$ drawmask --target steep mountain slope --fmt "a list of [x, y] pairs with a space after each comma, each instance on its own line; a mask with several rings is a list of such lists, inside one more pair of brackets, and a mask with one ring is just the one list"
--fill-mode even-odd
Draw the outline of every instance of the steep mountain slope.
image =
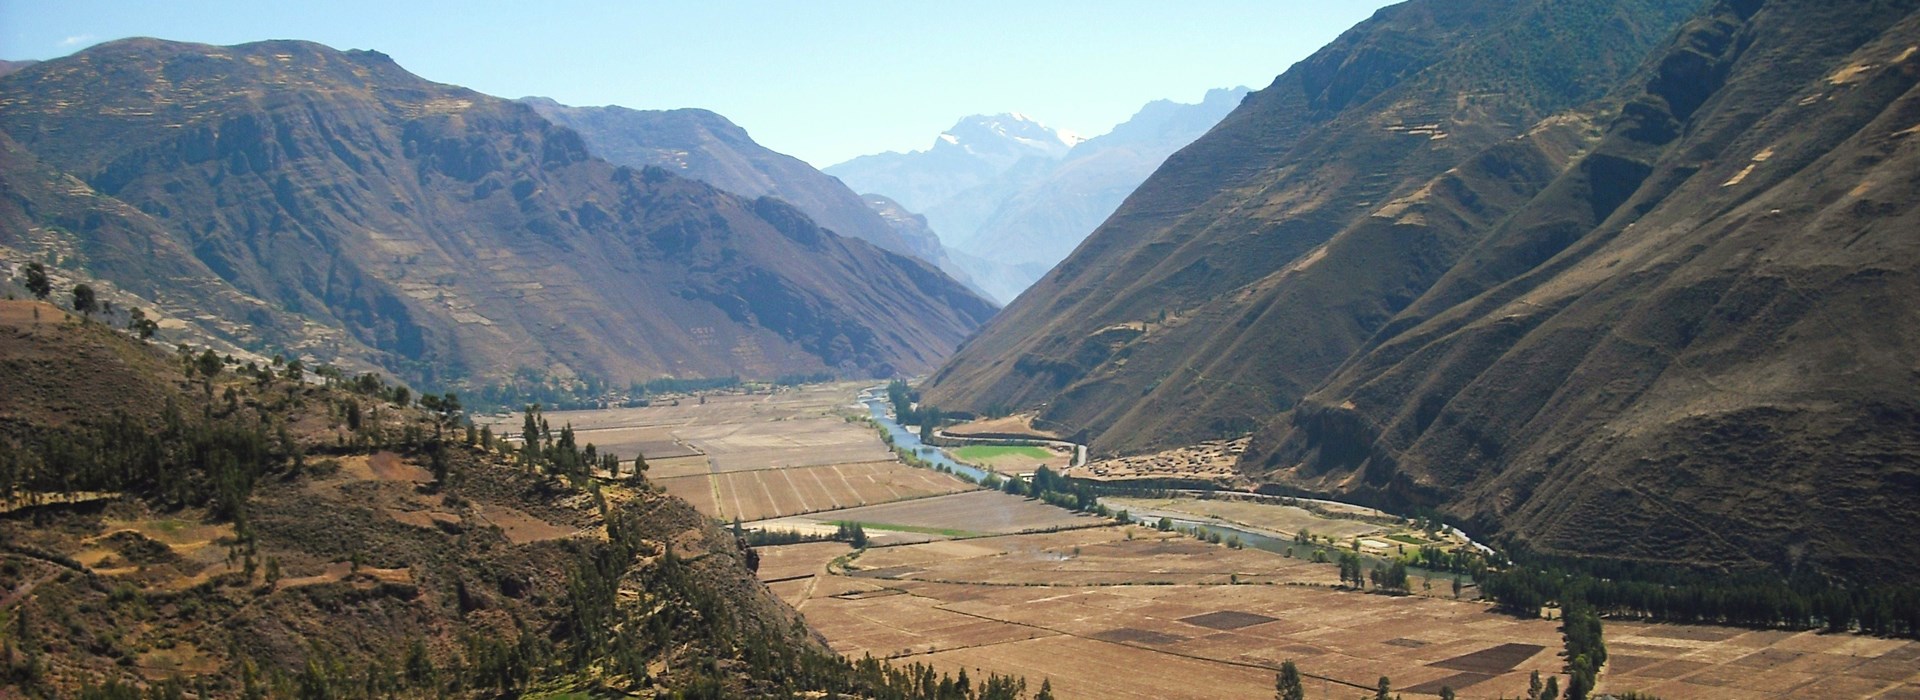
[[977, 410], [1042, 408], [1044, 418], [1083, 430], [1097, 453], [1133, 452], [1250, 432], [1293, 404], [1444, 273], [1491, 225], [1531, 197], [1599, 136], [1577, 116], [1542, 120], [1604, 95], [1700, 5], [1692, 0], [1479, 0], [1447, 2], [1417, 0], [1384, 9], [1248, 98], [1208, 134], [1174, 155], [1070, 256], [966, 344], [923, 389], [927, 401], [945, 408]]
[[897, 697], [905, 673], [917, 680], [928, 672], [848, 662], [834, 654], [753, 574], [753, 552], [685, 503], [632, 476], [598, 478], [564, 469], [581, 458], [566, 434], [527, 463], [516, 446], [458, 430], [457, 417], [404, 406], [380, 382], [304, 383], [286, 373], [180, 362], [172, 352], [34, 302], [0, 300], [0, 441], [0, 606], [8, 615], [0, 671], [8, 697], [335, 697], [512, 697], [555, 694], [667, 696], [670, 690], [711, 697]]
[[999, 199], [971, 191], [981, 187], [990, 190], [1005, 189], [1003, 181], [1063, 156], [1078, 139], [1058, 132], [1023, 115], [1016, 113], [965, 117], [937, 137], [929, 150], [904, 153], [892, 152], [863, 156], [822, 169], [858, 192], [882, 194], [912, 211], [925, 215], [933, 229], [943, 235], [951, 248], [991, 214]]
[[1842, 572], [1857, 580], [1915, 580], [1903, 563], [1920, 553], [1910, 541], [1883, 535], [1920, 529], [1920, 511], [1908, 495], [1920, 492], [1920, 318], [1913, 303], [1920, 284], [1920, 89], [1920, 2], [1721, 2], [1654, 60], [1596, 148], [1487, 236], [1300, 405], [1262, 430], [1243, 466], [1268, 479], [1390, 503], [1437, 505], [1529, 550], [1730, 569]]
[[769, 195], [795, 205], [821, 226], [842, 235], [856, 237], [893, 252], [914, 255], [938, 265], [941, 251], [938, 237], [906, 238], [865, 206], [858, 195], [839, 182], [795, 158], [768, 149], [753, 141], [745, 130], [720, 115], [702, 109], [634, 110], [621, 107], [570, 107], [545, 98], [531, 97], [519, 100], [552, 121], [580, 133], [590, 152], [615, 164], [639, 168], [653, 165], [751, 199]]
[[1010, 301], [1066, 256], [1122, 203], [1167, 157], [1208, 131], [1236, 106], [1249, 91], [1245, 88], [1210, 90], [1199, 104], [1180, 104], [1165, 99], [1151, 103], [1107, 134], [1081, 142], [1040, 173], [1020, 178], [1009, 194], [977, 193], [997, 206], [973, 232], [964, 232], [965, 245], [955, 247], [963, 254], [987, 261], [989, 265], [960, 265], [975, 277], [984, 278], [1001, 268], [1011, 273], [1008, 283], [982, 286], [1003, 302]]
[[[169, 289], [176, 272], [203, 279], [203, 270], [267, 309], [245, 318], [270, 345], [309, 324], [334, 331], [295, 349], [318, 357], [363, 356], [412, 380], [446, 386], [485, 383], [518, 373], [624, 382], [669, 374], [770, 376], [786, 372], [909, 373], [932, 366], [993, 309], [927, 264], [824, 231], [792, 206], [770, 198], [747, 200], [659, 169], [632, 170], [591, 158], [577, 133], [555, 126], [524, 105], [422, 80], [375, 52], [339, 52], [310, 43], [277, 41], [223, 48], [141, 39], [113, 42], [0, 79], [0, 131], [45, 166], [74, 177], [71, 186], [10, 187], [22, 225], [0, 231], [0, 244], [33, 249], [30, 230], [86, 255], [83, 262], [127, 289]], [[127, 245], [107, 245], [94, 231], [118, 226]], [[57, 222], [46, 217], [61, 210], [78, 214]], [[106, 209], [130, 223], [88, 213]]]

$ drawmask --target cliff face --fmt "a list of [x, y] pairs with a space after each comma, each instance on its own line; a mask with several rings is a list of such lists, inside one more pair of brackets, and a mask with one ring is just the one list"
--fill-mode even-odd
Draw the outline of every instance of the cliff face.
[[932, 367], [993, 308], [926, 264], [823, 230], [794, 207], [772, 199], [744, 199], [661, 170], [620, 168], [591, 157], [578, 134], [542, 119], [526, 106], [417, 78], [375, 52], [341, 52], [297, 41], [214, 47], [142, 39], [111, 43], [0, 78], [0, 129], [10, 141], [9, 157], [38, 165], [22, 173], [8, 169], [6, 246], [30, 250], [69, 249], [76, 264], [128, 288], [192, 303], [182, 286], [206, 290], [207, 303], [253, 305], [243, 340], [255, 346], [285, 347], [320, 357], [361, 356], [410, 380], [455, 386], [527, 372], [618, 381], [677, 376], [833, 371], [856, 375], [910, 373]]

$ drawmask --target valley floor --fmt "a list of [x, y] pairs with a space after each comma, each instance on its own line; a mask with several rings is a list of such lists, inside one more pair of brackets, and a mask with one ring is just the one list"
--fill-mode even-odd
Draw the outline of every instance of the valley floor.
[[[1009, 673], [1049, 680], [1060, 698], [1271, 698], [1275, 668], [1290, 658], [1308, 675], [1309, 697], [1352, 697], [1371, 690], [1384, 674], [1405, 697], [1430, 696], [1449, 685], [1463, 698], [1524, 697], [1530, 673], [1558, 674], [1563, 664], [1559, 622], [1499, 615], [1486, 602], [1453, 599], [1449, 581], [1413, 579], [1416, 595], [1388, 596], [1340, 589], [1336, 566], [1251, 548], [1235, 549], [1185, 536], [1078, 514], [976, 487], [942, 473], [912, 468], [892, 459], [872, 428], [841, 417], [865, 414], [852, 400], [857, 387], [842, 385], [652, 408], [546, 414], [555, 425], [572, 422], [587, 442], [599, 436], [627, 435], [614, 451], [647, 450], [655, 479], [717, 519], [765, 519], [751, 526], [822, 533], [846, 521], [864, 522], [875, 545], [859, 554], [834, 541], [762, 548], [758, 576], [843, 654], [926, 662], [946, 672]], [[1605, 633], [1613, 659], [1602, 677], [1602, 690], [1642, 690], [1664, 698], [1920, 698], [1920, 642], [1845, 635], [1608, 621]], [[1292, 532], [1303, 526], [1345, 540], [1379, 530], [1361, 521], [1340, 521], [1350, 532], [1281, 507], [1238, 502], [1143, 503]]]

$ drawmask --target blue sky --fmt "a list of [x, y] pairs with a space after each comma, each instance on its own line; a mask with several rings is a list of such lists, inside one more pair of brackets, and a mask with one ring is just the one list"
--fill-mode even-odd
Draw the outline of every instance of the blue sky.
[[505, 97], [544, 95], [575, 105], [615, 104], [644, 109], [703, 107], [744, 125], [758, 142], [823, 167], [867, 152], [926, 149], [936, 134], [967, 114], [1019, 111], [1053, 126], [1091, 136], [1104, 132], [1152, 99], [1196, 102], [1207, 88], [1246, 85], [1256, 89], [1389, 1], [1381, 0], [1302, 1], [912, 2], [537, 2], [362, 0], [287, 2], [0, 0], [0, 59], [50, 59], [114, 38], [141, 36], [219, 44], [271, 39], [307, 39], [340, 48], [377, 49], [423, 77]]

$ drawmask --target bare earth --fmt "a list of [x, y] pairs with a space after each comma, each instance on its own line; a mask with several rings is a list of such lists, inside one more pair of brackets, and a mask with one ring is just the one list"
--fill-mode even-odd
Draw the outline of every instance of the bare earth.
[[1228, 483], [1235, 479], [1234, 465], [1245, 450], [1250, 438], [1241, 438], [1233, 440], [1210, 441], [1191, 446], [1176, 448], [1157, 453], [1092, 461], [1081, 467], [1068, 470], [1066, 476], [1095, 480], [1118, 481], [1153, 479], [1176, 479]]
[[[853, 559], [846, 573], [828, 573], [824, 564], [850, 550], [831, 543], [762, 549], [781, 579], [770, 587], [797, 606], [840, 653], [923, 661], [949, 671], [1013, 673], [1050, 681], [1061, 698], [1270, 698], [1275, 667], [1291, 658], [1309, 675], [1309, 697], [1359, 697], [1384, 674], [1405, 697], [1433, 696], [1446, 684], [1464, 698], [1523, 697], [1530, 672], [1558, 673], [1562, 643], [1556, 621], [1520, 619], [1492, 612], [1484, 603], [1429, 597], [1360, 594], [1333, 588], [1336, 569], [1254, 550], [1234, 550], [1142, 528], [1105, 527], [1053, 533], [1000, 536], [870, 549]], [[1664, 698], [1909, 697], [1920, 685], [1920, 643], [1853, 636], [1608, 622], [1608, 644], [1616, 659], [1603, 677], [1603, 690], [1649, 690]]]
[[[645, 453], [649, 464], [648, 477], [671, 493], [688, 501], [703, 513], [722, 520], [758, 520], [870, 505], [972, 490], [974, 486], [944, 473], [909, 467], [896, 458], [871, 426], [845, 419], [866, 412], [853, 403], [859, 384], [839, 384], [778, 390], [771, 393], [718, 395], [658, 401], [649, 407], [547, 412], [544, 416], [551, 426], [573, 425], [579, 441], [609, 450], [625, 458]], [[522, 419], [518, 414], [491, 419], [500, 430], [516, 431]]]

